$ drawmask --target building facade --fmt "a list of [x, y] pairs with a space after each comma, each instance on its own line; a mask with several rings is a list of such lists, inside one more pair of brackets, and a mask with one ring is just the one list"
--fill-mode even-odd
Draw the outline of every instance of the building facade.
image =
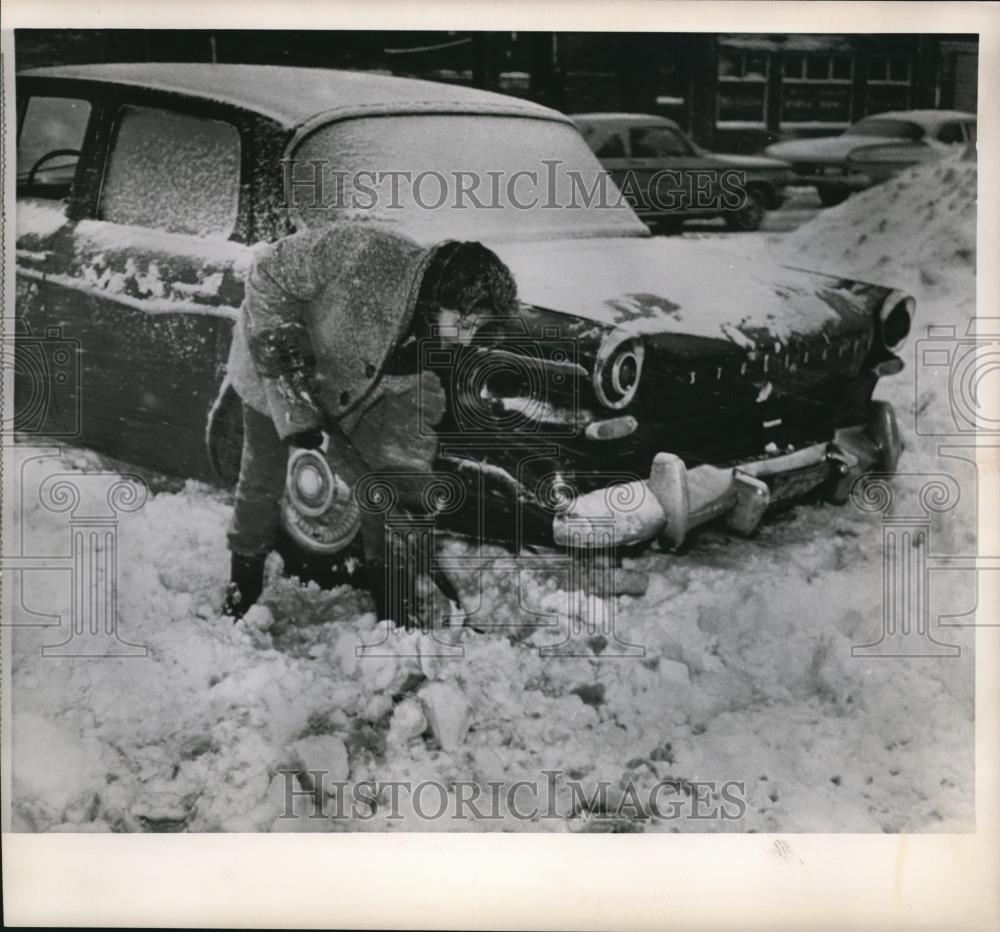
[[950, 108], [975, 112], [977, 97], [978, 37], [960, 35], [856, 35], [660, 33], [205, 31], [177, 30], [17, 30], [15, 47], [18, 67], [93, 61], [135, 60], [243, 62], [350, 68], [466, 84], [530, 98], [565, 112], [622, 111], [654, 113], [677, 119], [703, 147], [722, 151], [757, 151], [778, 138], [836, 133], [866, 115], [894, 109]]

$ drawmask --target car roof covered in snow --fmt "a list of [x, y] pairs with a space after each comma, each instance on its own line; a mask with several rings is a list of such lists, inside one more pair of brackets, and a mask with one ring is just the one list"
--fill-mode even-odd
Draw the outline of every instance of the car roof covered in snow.
[[976, 115], [971, 113], [952, 110], [921, 109], [923, 110], [893, 111], [867, 115], [864, 120], [887, 119], [902, 120], [917, 123], [925, 126], [936, 125], [943, 122], [954, 121], [976, 121]]
[[449, 84], [364, 72], [263, 65], [188, 63], [117, 63], [36, 68], [20, 72], [18, 77], [85, 81], [180, 94], [234, 105], [269, 117], [291, 128], [322, 114], [335, 116], [337, 112], [365, 111], [438, 110], [498, 112], [566, 121], [566, 117], [551, 109], [515, 97]]

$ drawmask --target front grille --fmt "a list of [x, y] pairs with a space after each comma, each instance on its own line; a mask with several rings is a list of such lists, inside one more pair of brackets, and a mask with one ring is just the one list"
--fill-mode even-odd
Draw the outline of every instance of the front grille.
[[675, 452], [691, 465], [702, 463], [731, 463], [830, 439], [835, 428], [858, 418], [874, 381], [864, 364], [871, 350], [872, 332], [868, 329], [830, 337], [812, 336], [745, 352], [682, 360], [665, 351], [649, 353], [640, 391], [641, 413], [635, 414], [641, 426], [631, 439], [636, 447]]
[[793, 340], [786, 344], [775, 343], [771, 349], [751, 351], [741, 358], [720, 359], [700, 361], [690, 366], [684, 378], [688, 385], [705, 387], [713, 385], [734, 387], [743, 382], [776, 381], [786, 379], [794, 380], [798, 376], [813, 382], [808, 376], [811, 372], [824, 380], [833, 372], [855, 372], [869, 351], [871, 343], [871, 333], [854, 333], [826, 339]]

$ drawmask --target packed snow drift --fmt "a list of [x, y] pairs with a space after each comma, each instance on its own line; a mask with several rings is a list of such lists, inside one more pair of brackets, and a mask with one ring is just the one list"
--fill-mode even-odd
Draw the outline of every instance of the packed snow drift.
[[[119, 659], [43, 657], [41, 648], [68, 639], [69, 575], [59, 568], [24, 571], [13, 601], [13, 818], [16, 831], [565, 830], [927, 832], [973, 829], [973, 576], [958, 570], [931, 573], [929, 618], [938, 656], [877, 656], [882, 629], [884, 513], [811, 502], [774, 515], [748, 541], [708, 528], [678, 555], [649, 551], [625, 561], [625, 568], [649, 575], [645, 593], [615, 599], [612, 628], [573, 634], [571, 613], [594, 605], [561, 589], [566, 576], [490, 547], [484, 569], [462, 581], [463, 597], [484, 600], [490, 625], [433, 635], [395, 633], [376, 623], [368, 597], [346, 587], [327, 592], [282, 576], [275, 556], [263, 602], [236, 626], [219, 614], [228, 568], [225, 533], [231, 505], [226, 494], [192, 482], [180, 487], [154, 485], [144, 506], [118, 519], [117, 624], [121, 639], [147, 649], [145, 655]], [[763, 235], [717, 240], [719, 250], [772, 250], [788, 264], [910, 289], [919, 304], [903, 373], [881, 383], [878, 394], [895, 404], [907, 446], [889, 515], [930, 515], [923, 530], [906, 540], [934, 556], [975, 554], [975, 470], [968, 457], [939, 455], [939, 438], [952, 424], [947, 381], [922, 369], [915, 348], [931, 323], [964, 332], [975, 311], [975, 163], [952, 161], [916, 169], [854, 197], [783, 239]], [[70, 519], [38, 501], [40, 477], [56, 472], [79, 478], [107, 466], [88, 452], [66, 449], [39, 460], [40, 451], [23, 445], [13, 466], [23, 471], [16, 521], [23, 554], [67, 554]], [[373, 787], [371, 804], [313, 819], [316, 797], [338, 782]], [[487, 806], [491, 786], [517, 783], [555, 786], [554, 818], [500, 792], [498, 807]], [[943, 472], [960, 489], [959, 501], [927, 511], [926, 477]], [[666, 782], [684, 805], [649, 810], [649, 789]], [[717, 800], [724, 790], [731, 804], [699, 819], [690, 800], [699, 792]], [[446, 816], [435, 793], [392, 795], [387, 786], [444, 786]], [[611, 790], [590, 814], [580, 803], [604, 782]], [[456, 798], [479, 787], [481, 818]], [[546, 655], [570, 635], [577, 657]], [[468, 554], [471, 545], [455, 538], [442, 545], [450, 554]], [[382, 656], [357, 656], [359, 645], [383, 643]]]

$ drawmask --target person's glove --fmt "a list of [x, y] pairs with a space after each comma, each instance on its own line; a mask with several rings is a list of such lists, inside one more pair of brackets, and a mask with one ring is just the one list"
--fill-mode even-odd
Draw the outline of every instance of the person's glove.
[[324, 438], [323, 432], [318, 428], [312, 428], [291, 434], [285, 438], [285, 443], [288, 447], [315, 450], [321, 448]]

